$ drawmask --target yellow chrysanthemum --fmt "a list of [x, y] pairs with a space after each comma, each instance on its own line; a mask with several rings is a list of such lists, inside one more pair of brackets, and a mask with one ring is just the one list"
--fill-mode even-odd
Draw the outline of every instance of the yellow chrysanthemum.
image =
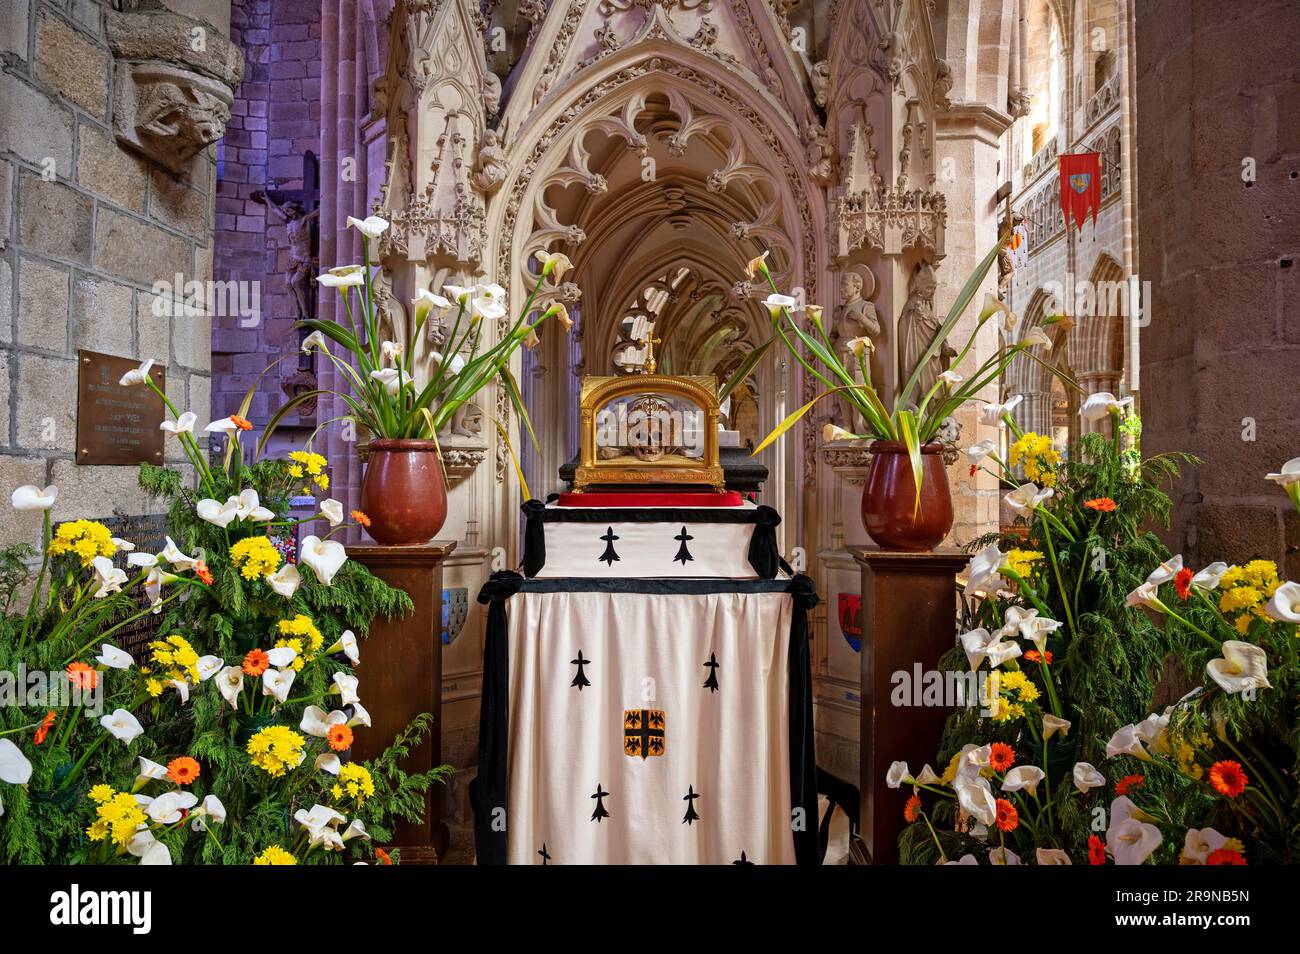
[[135, 834], [141, 824], [146, 822], [147, 816], [143, 808], [131, 793], [118, 793], [106, 785], [96, 787], [93, 791], [99, 796], [105, 796], [103, 789], [108, 789], [107, 797], [103, 797], [96, 809], [96, 821], [89, 826], [86, 831], [89, 838], [96, 841], [111, 840], [117, 847], [124, 847]]
[[338, 776], [339, 781], [330, 790], [337, 801], [342, 801], [345, 797], [353, 800], [358, 807], [364, 804], [365, 800], [373, 796], [375, 792], [374, 782], [368, 770], [362, 765], [355, 763], [348, 763], [341, 766]]
[[1062, 459], [1060, 454], [1053, 446], [1051, 438], [1034, 432], [1026, 432], [1023, 436], [1014, 442], [1009, 449], [1008, 454], [1009, 463], [1013, 466], [1022, 465], [1027, 478], [1043, 487], [1051, 487], [1055, 485], [1059, 466]]
[[1012, 549], [1005, 558], [1005, 563], [1018, 575], [1022, 578], [1028, 579], [1034, 569], [1034, 565], [1043, 559], [1043, 553], [1039, 551]]
[[[197, 686], [200, 681], [198, 669], [198, 654], [184, 637], [173, 634], [162, 640], [157, 640], [150, 643], [151, 661], [164, 668], [165, 681], [150, 679], [145, 686], [154, 697], [160, 694], [167, 681], [183, 681]], [[153, 683], [159, 684], [158, 692], [154, 690]]]
[[254, 865], [265, 866], [284, 866], [297, 865], [297, 860], [293, 855], [277, 845], [271, 845], [252, 861]]
[[300, 764], [303, 759], [303, 747], [306, 741], [301, 735], [286, 726], [273, 725], [260, 730], [251, 737], [247, 745], [246, 750], [253, 764], [273, 777], [279, 778]]
[[99, 784], [92, 787], [88, 793], [88, 797], [97, 804], [102, 804], [108, 801], [116, 794], [114, 789], [110, 786], [106, 784]]
[[106, 526], [95, 521], [83, 520], [76, 520], [63, 523], [56, 528], [48, 548], [49, 556], [56, 557], [70, 553], [79, 557], [83, 567], [89, 567], [93, 559], [98, 556], [112, 557], [116, 552], [118, 547], [112, 542], [112, 534]]
[[241, 539], [230, 547], [230, 557], [232, 564], [237, 567], [244, 578], [251, 581], [270, 576], [279, 568], [282, 558], [280, 553], [268, 537], [259, 535]]

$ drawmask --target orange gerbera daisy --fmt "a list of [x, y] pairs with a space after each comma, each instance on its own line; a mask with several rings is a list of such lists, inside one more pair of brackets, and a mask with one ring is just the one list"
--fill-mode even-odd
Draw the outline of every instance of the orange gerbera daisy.
[[995, 742], [990, 745], [989, 765], [996, 772], [1006, 772], [1015, 762], [1015, 752], [1011, 746], [1002, 742]]
[[353, 736], [351, 728], [345, 724], [334, 724], [327, 730], [327, 739], [330, 747], [336, 751], [344, 751], [352, 744]]
[[1215, 763], [1211, 768], [1209, 774], [1211, 784], [1215, 790], [1229, 798], [1235, 798], [1243, 792], [1248, 783], [1248, 778], [1237, 761], [1224, 760]]
[[352, 510], [351, 513], [353, 520], [363, 527], [367, 527], [371, 526], [371, 520], [362, 510]]
[[1209, 853], [1206, 859], [1206, 865], [1229, 865], [1244, 866], [1248, 864], [1243, 855], [1236, 851], [1225, 848], [1220, 848]]
[[167, 778], [179, 785], [189, 785], [199, 777], [200, 771], [199, 763], [190, 756], [182, 756], [174, 759], [167, 764]]
[[1140, 774], [1131, 774], [1126, 776], [1117, 782], [1115, 790], [1117, 795], [1122, 796], [1129, 794], [1129, 792], [1144, 785], [1145, 781], [1144, 775]]
[[1176, 592], [1181, 599], [1186, 600], [1191, 596], [1191, 585], [1194, 575], [1190, 568], [1184, 567], [1178, 571], [1174, 580]]
[[1086, 501], [1084, 506], [1099, 512], [1112, 512], [1117, 508], [1117, 504], [1112, 498], [1106, 497], [1100, 497]]
[[1006, 799], [996, 799], [996, 811], [995, 824], [1000, 831], [1010, 833], [1018, 827], [1018, 813], [1014, 805]]
[[55, 721], [56, 715], [54, 711], [50, 709], [37, 727], [34, 736], [34, 745], [41, 745], [45, 740], [51, 727], [52, 727]]
[[73, 662], [68, 665], [65, 670], [70, 683], [84, 691], [93, 690], [97, 684], [98, 674], [94, 668], [84, 662]]
[[920, 816], [922, 808], [922, 802], [918, 795], [913, 794], [906, 802], [903, 814], [905, 819], [908, 823], [914, 822]]
[[1029, 649], [1023, 653], [1025, 660], [1032, 662], [1042, 662], [1046, 665], [1050, 665], [1053, 660], [1053, 654], [1048, 649], [1041, 653], [1036, 649]]
[[195, 560], [195, 576], [205, 584], [210, 586], [214, 583], [214, 578], [207, 564], [202, 560]]
[[245, 431], [249, 431], [253, 429], [253, 424], [242, 416], [231, 414], [230, 419], [235, 426], [240, 430]]
[[1095, 866], [1100, 865], [1104, 865], [1106, 861], [1106, 852], [1105, 845], [1101, 838], [1095, 834], [1089, 836], [1088, 843], [1088, 853], [1089, 863]]
[[375, 848], [375, 855], [381, 864], [386, 865], [392, 865], [393, 863], [391, 856], [381, 848]]
[[256, 648], [249, 651], [245, 656], [242, 663], [242, 669], [245, 674], [252, 677], [260, 677], [270, 666], [269, 656], [265, 651]]

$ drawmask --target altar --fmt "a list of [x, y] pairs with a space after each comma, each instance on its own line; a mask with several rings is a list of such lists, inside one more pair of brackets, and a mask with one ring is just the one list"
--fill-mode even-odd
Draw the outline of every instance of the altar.
[[[478, 595], [488, 612], [475, 812], [479, 864], [817, 864], [818, 856], [808, 612], [818, 601], [811, 579], [791, 572], [776, 550], [777, 513], [721, 486], [716, 443], [716, 392], [702, 384], [649, 375], [584, 388], [584, 432], [575, 492], [527, 502], [521, 571], [496, 572]], [[607, 404], [640, 392], [699, 402], [700, 454], [596, 453], [595, 424]]]

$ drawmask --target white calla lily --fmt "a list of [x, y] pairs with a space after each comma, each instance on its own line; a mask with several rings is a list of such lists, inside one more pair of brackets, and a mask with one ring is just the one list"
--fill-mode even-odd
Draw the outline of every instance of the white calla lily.
[[329, 656], [342, 651], [354, 666], [359, 663], [359, 642], [351, 629], [344, 631], [338, 640], [325, 651]]
[[1159, 598], [1156, 584], [1144, 582], [1126, 596], [1126, 606], [1131, 607], [1143, 606], [1163, 613], [1167, 609]]
[[155, 363], [153, 359], [148, 359], [141, 363], [138, 367], [127, 372], [119, 379], [119, 386], [139, 386], [143, 385], [148, 381], [151, 370]]
[[14, 509], [22, 511], [48, 510], [52, 508], [57, 498], [58, 492], [57, 486], [52, 485], [42, 489], [33, 485], [23, 485], [14, 490], [11, 496], [11, 503]]
[[326, 751], [319, 754], [314, 763], [314, 768], [336, 776], [339, 774], [342, 764], [341, 760], [337, 754], [331, 751]]
[[344, 520], [343, 506], [341, 502], [333, 498], [328, 498], [320, 502], [319, 507], [320, 513], [328, 520], [331, 527], [338, 527]]
[[1226, 562], [1214, 562], [1195, 574], [1192, 580], [1193, 586], [1208, 592], [1217, 588], [1223, 575], [1230, 568]]
[[405, 374], [396, 367], [379, 369], [369, 372], [369, 377], [379, 382], [390, 396], [396, 396], [402, 388], [414, 389], [414, 381], [409, 374]]
[[208, 498], [199, 500], [196, 504], [196, 512], [199, 518], [209, 523], [224, 529], [238, 517], [239, 501], [237, 497], [232, 496], [223, 504], [214, 499]]
[[221, 657], [213, 655], [206, 655], [199, 658], [196, 665], [201, 683], [205, 682], [220, 672], [224, 667], [224, 661]]
[[982, 627], [962, 634], [959, 639], [972, 670], [978, 670], [984, 660], [988, 659], [991, 667], [996, 668], [1011, 659], [1021, 655], [1022, 649], [1016, 642], [1003, 642], [1001, 632], [991, 634]]
[[1118, 400], [1113, 393], [1103, 391], [1088, 395], [1081, 404], [1079, 414], [1086, 420], [1092, 422], [1098, 421], [1111, 413], [1133, 404], [1132, 396]]
[[348, 825], [341, 835], [343, 841], [346, 842], [354, 838], [360, 837], [369, 840], [370, 836], [366, 830], [363, 822], [359, 819], [354, 819]]
[[1256, 645], [1238, 640], [1225, 640], [1221, 646], [1222, 658], [1211, 659], [1206, 666], [1207, 675], [1228, 693], [1235, 694], [1253, 690], [1271, 688], [1267, 675], [1267, 655], [1264, 649]]
[[303, 538], [300, 548], [300, 561], [313, 570], [320, 582], [325, 585], [330, 585], [334, 577], [347, 559], [346, 550], [342, 543], [332, 540], [321, 540], [313, 534]]
[[1224, 848], [1229, 840], [1227, 836], [1220, 833], [1212, 827], [1201, 829], [1188, 829], [1185, 835], [1184, 847], [1180, 857], [1180, 863], [1202, 865], [1206, 864], [1209, 855], [1214, 851]]
[[100, 724], [115, 738], [128, 745], [144, 731], [138, 719], [130, 712], [119, 707], [113, 713], [100, 717]]
[[262, 675], [262, 683], [263, 695], [272, 697], [282, 704], [287, 702], [288, 694], [297, 674], [293, 669], [278, 670], [274, 669], [267, 669]]
[[304, 353], [309, 353], [314, 347], [326, 352], [328, 348], [326, 339], [321, 331], [314, 331], [302, 341], [301, 350]]
[[1036, 794], [1037, 785], [1046, 777], [1043, 769], [1030, 765], [1020, 765], [1009, 770], [1004, 777], [1002, 785], [1002, 790], [1007, 792], [1026, 791], [1032, 796]]
[[96, 661], [107, 668], [122, 670], [130, 669], [134, 664], [134, 659], [130, 654], [115, 646], [106, 643], [101, 645], [101, 653], [96, 657]]
[[1183, 559], [1180, 553], [1160, 563], [1148, 576], [1145, 582], [1157, 586], [1174, 579], [1183, 566]]
[[168, 563], [175, 569], [182, 571], [194, 569], [198, 562], [199, 558], [186, 555], [179, 549], [170, 536], [165, 537], [166, 545], [160, 558]]
[[798, 300], [792, 297], [773, 292], [762, 302], [772, 316], [776, 317], [782, 309], [792, 310], [798, 306]]
[[999, 426], [1002, 422], [1003, 417], [1010, 414], [1024, 400], [1023, 395], [1013, 395], [1003, 403], [985, 403], [979, 413], [979, 419], [981, 423], [991, 426]]
[[240, 519], [256, 522], [265, 522], [274, 518], [275, 514], [270, 510], [262, 506], [257, 491], [251, 488], [243, 489], [238, 498], [231, 498], [237, 501], [237, 512]]
[[177, 438], [182, 434], [192, 434], [197, 421], [197, 416], [193, 412], [185, 411], [174, 421], [164, 421], [160, 423], [159, 429]]
[[1288, 580], [1279, 586], [1265, 608], [1267, 615], [1277, 621], [1300, 624], [1300, 584]]
[[315, 281], [323, 287], [343, 289], [354, 287], [363, 287], [365, 283], [364, 267], [358, 266], [356, 271], [349, 271], [342, 274], [336, 274], [336, 269], [322, 274], [315, 277]]
[[1106, 834], [1106, 844], [1117, 865], [1139, 865], [1145, 862], [1164, 840], [1158, 827], [1131, 817], [1117, 823], [1112, 823]]
[[348, 215], [346, 223], [347, 227], [355, 228], [369, 239], [373, 239], [378, 237], [389, 228], [390, 223], [382, 217], [375, 215], [371, 215], [362, 220]]
[[170, 850], [165, 843], [154, 840], [148, 846], [141, 857], [139, 864], [144, 865], [157, 866], [162, 865], [169, 866], [173, 864]]
[[156, 822], [166, 825], [176, 824], [183, 817], [182, 813], [193, 807], [198, 801], [197, 796], [190, 792], [184, 791], [169, 791], [154, 798], [146, 808], [146, 814]]
[[165, 778], [167, 774], [166, 766], [140, 755], [138, 761], [139, 767], [135, 783], [136, 787], [141, 787], [146, 782]]
[[984, 458], [995, 452], [996, 448], [995, 442], [990, 439], [984, 439], [968, 447], [965, 452], [971, 465], [976, 466], [980, 465]]
[[967, 578], [966, 591], [979, 596], [991, 596], [1004, 586], [1006, 582], [999, 572], [1005, 561], [1005, 555], [998, 548], [997, 544], [993, 542], [972, 557], [965, 570]]
[[298, 655], [296, 650], [291, 647], [284, 646], [273, 648], [267, 651], [267, 657], [270, 664], [278, 668], [288, 667]]
[[1074, 765], [1072, 775], [1074, 785], [1079, 792], [1084, 794], [1093, 789], [1105, 786], [1107, 781], [1104, 775], [1092, 765], [1086, 762], [1079, 762]]
[[1012, 866], [1021, 865], [1021, 860], [1019, 855], [1004, 846], [990, 850], [988, 855], [990, 864], [1000, 866]]
[[335, 685], [327, 692], [331, 694], [337, 691], [341, 696], [343, 705], [353, 704], [359, 702], [357, 691], [359, 681], [357, 677], [338, 672], [331, 677]]
[[276, 594], [286, 598], [292, 597], [301, 583], [301, 576], [295, 564], [286, 563], [272, 575], [265, 578], [267, 583]]
[[33, 769], [31, 763], [14, 742], [7, 738], [0, 737], [0, 782], [17, 785], [25, 785], [29, 782]]
[[128, 566], [142, 568], [149, 568], [157, 566], [158, 562], [158, 557], [154, 554], [143, 552], [133, 552], [128, 554], [127, 559]]
[[1266, 474], [1265, 479], [1274, 482], [1287, 489], [1300, 484], [1300, 456], [1286, 462], [1281, 468], [1279, 472]]
[[1054, 715], [1050, 713], [1044, 713], [1042, 718], [1043, 724], [1043, 734], [1044, 740], [1050, 739], [1054, 735], [1059, 732], [1062, 736], [1067, 736], [1072, 725], [1071, 721]]
[[886, 786], [892, 789], [897, 789], [906, 781], [911, 781], [911, 777], [909, 768], [906, 762], [900, 761], [893, 761], [886, 774]]
[[200, 806], [191, 813], [192, 818], [191, 829], [195, 831], [204, 830], [211, 824], [223, 824], [227, 816], [226, 808], [217, 796], [209, 794], [203, 800]]
[[1034, 482], [1028, 482], [1005, 495], [1004, 500], [1013, 511], [1022, 516], [1029, 516], [1035, 510], [1054, 495], [1054, 489], [1050, 487], [1040, 489]]
[[1036, 851], [1036, 861], [1039, 866], [1069, 866], [1073, 864], [1067, 852], [1061, 849], [1054, 849], [1038, 848]]
[[558, 285], [562, 282], [565, 274], [572, 269], [573, 265], [569, 258], [564, 253], [552, 253], [546, 250], [539, 250], [533, 254], [542, 267], [541, 275], [545, 276], [549, 275], [553, 276], [553, 283]]
[[1136, 725], [1127, 725], [1119, 728], [1111, 737], [1106, 746], [1106, 754], [1108, 758], [1123, 754], [1132, 755], [1144, 761], [1150, 761], [1151, 757], [1146, 750], [1142, 737], [1138, 734]]
[[959, 808], [962, 814], [973, 817], [983, 825], [993, 825], [997, 815], [996, 800], [985, 779], [977, 778], [973, 780], [955, 784]]
[[1043, 328], [1039, 327], [1034, 327], [1027, 332], [1019, 341], [1018, 346], [1022, 348], [1039, 347], [1043, 347], [1048, 350], [1052, 350], [1052, 341]]
[[358, 700], [351, 703], [353, 713], [347, 724], [350, 728], [360, 726], [369, 728], [372, 725], [371, 718], [368, 712]]
[[328, 713], [316, 705], [310, 705], [305, 708], [300, 724], [301, 730], [312, 737], [325, 738], [333, 725], [346, 724], [348, 718], [347, 714], [339, 710], [334, 710]]
[[217, 675], [217, 686], [224, 700], [235, 710], [238, 706], [239, 697], [242, 692], [244, 679], [242, 668], [237, 666], [228, 666]]
[[92, 561], [95, 577], [96, 590], [93, 595], [95, 599], [99, 599], [111, 594], [118, 593], [128, 580], [126, 572], [114, 566], [110, 558], [102, 556], [95, 556]]

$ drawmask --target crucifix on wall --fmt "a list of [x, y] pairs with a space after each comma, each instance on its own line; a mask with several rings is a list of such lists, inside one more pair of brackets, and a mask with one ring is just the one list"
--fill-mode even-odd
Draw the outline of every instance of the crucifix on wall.
[[[310, 149], [303, 154], [301, 179], [302, 185], [296, 189], [274, 189], [258, 190], [249, 195], [252, 200], [265, 205], [270, 219], [284, 225], [289, 244], [287, 266], [283, 275], [294, 303], [296, 322], [316, 318], [316, 298], [313, 280], [318, 268], [319, 242], [319, 161]], [[290, 397], [318, 387], [313, 368], [314, 355], [301, 352], [301, 345], [309, 333], [309, 328], [300, 327], [297, 338], [300, 352], [297, 371], [282, 380], [282, 388]], [[300, 406], [300, 415], [306, 417], [315, 414], [315, 401], [309, 401]]]

